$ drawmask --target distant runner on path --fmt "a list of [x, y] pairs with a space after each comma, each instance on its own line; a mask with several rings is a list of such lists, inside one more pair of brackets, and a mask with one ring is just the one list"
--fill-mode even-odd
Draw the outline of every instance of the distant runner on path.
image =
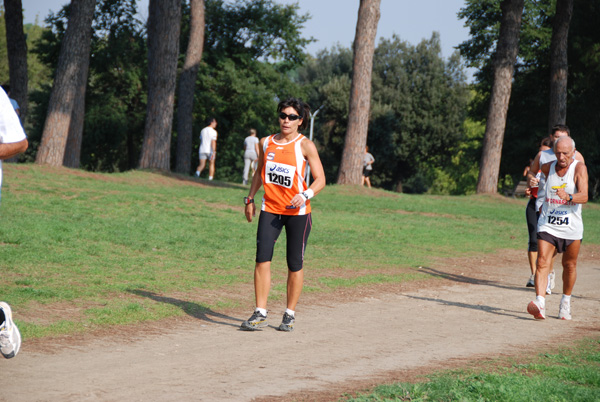
[[541, 184], [538, 194], [538, 199], [542, 204], [541, 214], [538, 223], [538, 252], [537, 267], [535, 279], [536, 300], [530, 302], [526, 310], [537, 319], [545, 319], [545, 291], [552, 259], [555, 252], [563, 253], [563, 294], [559, 308], [558, 319], [571, 320], [571, 295], [577, 277], [576, 268], [578, 255], [583, 236], [582, 205], [588, 201], [588, 176], [585, 164], [573, 159], [575, 151], [575, 142], [569, 136], [564, 136], [557, 139], [554, 144], [554, 152], [556, 156], [556, 161], [542, 165], [542, 177]]

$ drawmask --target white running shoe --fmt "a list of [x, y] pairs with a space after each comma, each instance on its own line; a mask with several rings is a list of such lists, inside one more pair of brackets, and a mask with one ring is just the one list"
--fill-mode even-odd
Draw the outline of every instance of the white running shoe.
[[7, 359], [13, 358], [18, 354], [21, 344], [21, 336], [19, 331], [12, 319], [12, 312], [10, 306], [4, 302], [0, 302], [0, 353]]
[[566, 303], [562, 302], [560, 304], [558, 318], [562, 320], [571, 320], [571, 314], [570, 303]]
[[534, 300], [529, 303], [527, 307], [527, 310], [529, 314], [533, 315], [535, 319], [545, 319], [545, 308], [541, 306], [540, 302], [536, 300]]

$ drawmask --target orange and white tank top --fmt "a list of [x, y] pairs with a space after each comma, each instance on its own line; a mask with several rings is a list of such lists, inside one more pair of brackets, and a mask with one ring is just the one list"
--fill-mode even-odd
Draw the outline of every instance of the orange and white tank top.
[[262, 202], [262, 210], [268, 212], [279, 215], [305, 215], [311, 212], [310, 201], [307, 200], [305, 204], [298, 208], [292, 207], [290, 201], [296, 194], [304, 192], [307, 188], [304, 178], [304, 174], [307, 162], [302, 153], [301, 143], [306, 137], [299, 133], [296, 138], [288, 143], [278, 143], [273, 135], [266, 138], [263, 145], [264, 156], [263, 167], [261, 174], [265, 193]]

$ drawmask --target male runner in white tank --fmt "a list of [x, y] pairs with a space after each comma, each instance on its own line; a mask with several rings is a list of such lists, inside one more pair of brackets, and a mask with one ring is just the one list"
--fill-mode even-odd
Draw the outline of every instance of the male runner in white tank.
[[535, 280], [536, 300], [530, 302], [526, 310], [537, 319], [545, 319], [545, 291], [552, 259], [555, 252], [563, 253], [562, 263], [563, 267], [563, 294], [559, 308], [558, 319], [571, 320], [571, 295], [576, 279], [576, 269], [577, 259], [583, 235], [583, 223], [581, 213], [582, 205], [588, 201], [588, 176], [585, 164], [573, 159], [575, 151], [575, 143], [569, 136], [564, 136], [557, 139], [554, 144], [554, 152], [556, 156], [556, 161], [544, 164], [541, 169], [543, 179], [539, 190], [542, 200], [542, 207], [538, 225], [538, 254], [536, 275]]

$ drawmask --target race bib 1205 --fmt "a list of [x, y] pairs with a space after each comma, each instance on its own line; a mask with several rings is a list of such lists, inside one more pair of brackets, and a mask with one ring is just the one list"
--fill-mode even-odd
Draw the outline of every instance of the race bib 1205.
[[293, 180], [296, 168], [294, 166], [273, 162], [267, 160], [265, 174], [265, 179], [266, 183], [275, 184], [283, 187], [292, 188]]

